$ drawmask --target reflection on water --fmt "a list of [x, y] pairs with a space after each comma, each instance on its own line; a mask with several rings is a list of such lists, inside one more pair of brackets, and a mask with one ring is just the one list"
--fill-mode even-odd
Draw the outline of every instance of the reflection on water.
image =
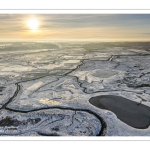
[[12, 66], [10, 67], [6, 67], [1, 70], [2, 71], [11, 71], [9, 72], [14, 71], [20, 72], [23, 71], [30, 71], [34, 68], [30, 67], [22, 66]]
[[52, 100], [48, 98], [42, 98], [41, 97], [40, 102], [44, 104], [49, 104], [56, 105], [60, 104], [60, 102]]
[[63, 63], [79, 63], [81, 61], [79, 60], [68, 60]]

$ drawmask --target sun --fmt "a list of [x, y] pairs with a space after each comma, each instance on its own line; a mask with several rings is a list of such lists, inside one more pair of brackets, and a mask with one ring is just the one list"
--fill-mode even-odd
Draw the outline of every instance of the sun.
[[32, 31], [36, 31], [38, 27], [39, 24], [37, 20], [35, 19], [30, 19], [28, 22], [28, 26]]

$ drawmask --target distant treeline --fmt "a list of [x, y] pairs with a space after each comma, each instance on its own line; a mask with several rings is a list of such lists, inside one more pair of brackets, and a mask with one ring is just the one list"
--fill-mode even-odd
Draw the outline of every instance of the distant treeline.
[[[0, 49], [3, 50], [27, 50], [42, 49], [55, 49], [59, 48], [57, 45], [49, 43], [25, 43], [15, 42], [17, 43], [12, 43], [9, 45], [6, 44], [6, 46], [1, 47]], [[3, 43], [4, 45], [5, 45], [5, 43]]]
[[132, 49], [130, 48], [140, 49], [138, 48], [143, 49], [149, 51], [150, 49], [150, 42], [100, 42], [94, 43], [95, 42], [91, 43], [88, 43], [83, 45], [83, 48], [88, 51], [101, 50], [105, 49], [105, 48], [120, 47], [129, 48]]
[[104, 50], [108, 48], [119, 47], [134, 49], [143, 49], [147, 51], [149, 51], [150, 49], [150, 42], [94, 42], [84, 43], [76, 42], [70, 43], [72, 42], [61, 43], [61, 42], [57, 44], [37, 42], [18, 42], [2, 43], [1, 41], [0, 46], [0, 50], [8, 50], [6, 51], [13, 50], [26, 50], [43, 49], [56, 49], [60, 48], [59, 46], [60, 44], [63, 48], [67, 49], [79, 47], [83, 47], [85, 50], [89, 51], [93, 51]]

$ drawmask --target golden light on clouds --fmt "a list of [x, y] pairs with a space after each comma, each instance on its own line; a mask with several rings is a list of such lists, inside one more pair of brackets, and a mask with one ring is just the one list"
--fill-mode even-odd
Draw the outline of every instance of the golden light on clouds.
[[1, 24], [0, 25], [0, 40], [58, 40], [89, 40], [112, 41], [132, 41], [137, 40], [142, 41], [146, 41], [150, 40], [150, 30], [149, 26], [150, 22], [150, 14], [135, 14], [137, 15], [131, 14], [116, 14], [118, 15], [113, 14], [109, 15], [95, 14], [13, 14], [1, 14], [0, 17]]
[[27, 22], [29, 29], [30, 27], [31, 31], [35, 31], [33, 32], [37, 31], [39, 24], [39, 22], [35, 19], [32, 19], [28, 20], [28, 24]]

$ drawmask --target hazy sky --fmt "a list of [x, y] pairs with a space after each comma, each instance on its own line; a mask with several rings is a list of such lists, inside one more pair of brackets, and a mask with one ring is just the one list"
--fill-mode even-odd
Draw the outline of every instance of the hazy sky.
[[[39, 14], [34, 15], [24, 14], [0, 14], [0, 40], [89, 40], [112, 41], [150, 41], [150, 15], [148, 14], [109, 14], [79, 14], [49, 14], [44, 15], [44, 14], [39, 15]], [[28, 21], [33, 19], [38, 22], [38, 27], [34, 32], [28, 25]]]

